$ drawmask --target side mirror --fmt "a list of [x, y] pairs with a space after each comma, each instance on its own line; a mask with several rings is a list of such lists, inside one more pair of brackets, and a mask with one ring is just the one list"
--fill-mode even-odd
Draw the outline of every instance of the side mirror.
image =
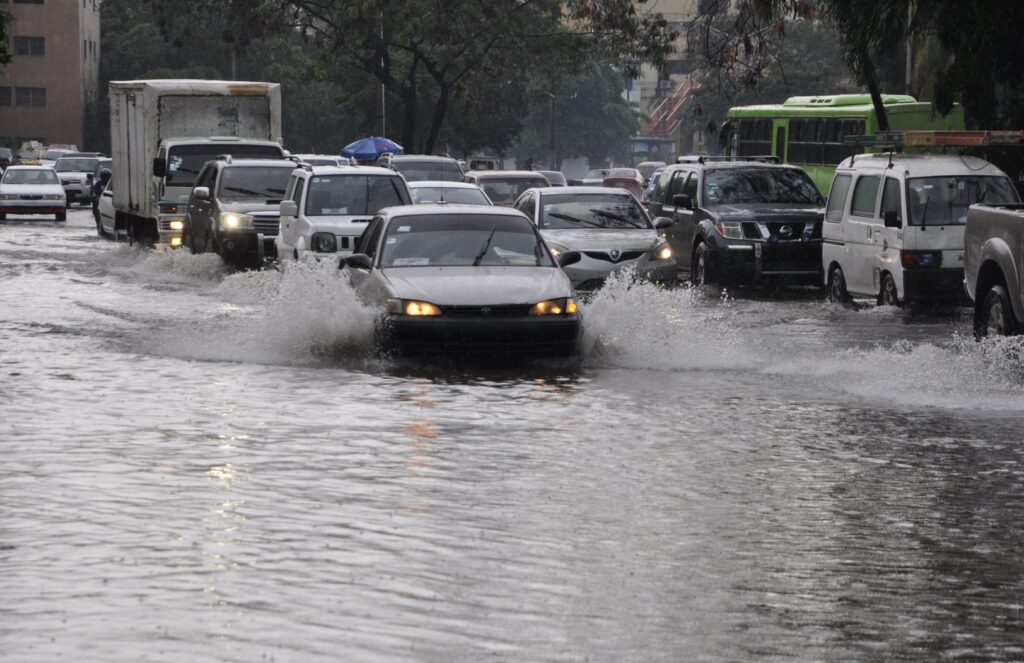
[[192, 190], [192, 195], [195, 199], [202, 200], [209, 200], [210, 196], [210, 192], [208, 187], [197, 187]]
[[298, 215], [298, 210], [296, 202], [292, 200], [287, 200], [280, 203], [280, 216], [295, 217]]
[[675, 224], [671, 219], [664, 217], [660, 217], [654, 221], [654, 225], [655, 229], [662, 230], [670, 227]]
[[372, 260], [367, 254], [357, 253], [347, 257], [341, 261], [340, 266], [347, 266], [355, 269], [370, 270], [372, 267]]
[[902, 221], [898, 217], [898, 213], [893, 210], [885, 211], [883, 218], [885, 228], [902, 228]]
[[563, 268], [580, 262], [582, 257], [580, 252], [576, 251], [567, 251], [560, 254], [557, 258], [558, 265]]
[[158, 157], [153, 159], [153, 175], [157, 177], [163, 177], [166, 175], [167, 167], [167, 163], [165, 158]]
[[692, 209], [693, 205], [692, 199], [689, 195], [685, 194], [677, 194], [673, 196], [673, 204], [676, 208], [681, 207], [688, 210]]

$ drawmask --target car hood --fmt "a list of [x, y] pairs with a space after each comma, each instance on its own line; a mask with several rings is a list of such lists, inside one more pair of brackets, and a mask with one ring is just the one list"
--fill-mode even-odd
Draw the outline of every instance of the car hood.
[[755, 220], [764, 222], [785, 221], [797, 221], [806, 222], [823, 219], [825, 210], [821, 207], [798, 204], [751, 203], [747, 204], [723, 205], [707, 208], [707, 212], [720, 220], [731, 220], [742, 221]]
[[478, 267], [416, 267], [382, 268], [383, 279], [389, 284], [392, 295], [398, 298], [422, 300], [439, 305], [460, 306], [516, 304], [531, 304], [548, 299], [571, 296], [571, 285], [567, 276], [559, 268], [543, 267], [524, 267], [482, 266]]
[[261, 216], [279, 216], [280, 212], [280, 207], [279, 203], [269, 204], [259, 200], [253, 200], [251, 201], [243, 201], [228, 203], [221, 201], [220, 208], [222, 212], [231, 212], [251, 214]]
[[653, 229], [619, 230], [577, 229], [541, 229], [541, 234], [547, 243], [556, 243], [569, 249], [579, 251], [605, 249], [633, 250], [637, 249], [646, 250], [658, 242], [658, 232]]
[[58, 184], [4, 184], [0, 186], [0, 193], [22, 195], [49, 195], [64, 194], [63, 188]]

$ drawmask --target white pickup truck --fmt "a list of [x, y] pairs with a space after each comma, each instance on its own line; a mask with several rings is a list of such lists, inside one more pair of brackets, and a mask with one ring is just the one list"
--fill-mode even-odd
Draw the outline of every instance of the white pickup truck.
[[975, 304], [974, 327], [976, 336], [1007, 335], [1024, 331], [1024, 203], [995, 205], [979, 204], [969, 207], [966, 225], [964, 255], [964, 281], [967, 294]]

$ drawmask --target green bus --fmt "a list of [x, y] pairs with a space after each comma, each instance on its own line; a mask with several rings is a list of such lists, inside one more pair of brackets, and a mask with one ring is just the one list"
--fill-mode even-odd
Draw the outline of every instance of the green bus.
[[[730, 109], [720, 134], [720, 142], [727, 155], [734, 156], [775, 156], [784, 162], [799, 165], [811, 176], [821, 191], [827, 193], [836, 167], [845, 157], [868, 150], [843, 143], [847, 136], [870, 136], [879, 132], [870, 94], [840, 94], [839, 95], [790, 97], [783, 104], [734, 107]], [[936, 116], [930, 102], [918, 102], [914, 97], [905, 95], [882, 95], [891, 131], [924, 130], [962, 130], [964, 126], [963, 109], [958, 104], [948, 116]]]

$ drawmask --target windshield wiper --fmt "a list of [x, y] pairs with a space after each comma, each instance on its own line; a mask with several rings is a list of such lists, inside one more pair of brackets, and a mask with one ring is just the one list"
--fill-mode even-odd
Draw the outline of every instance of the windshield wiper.
[[237, 187], [224, 187], [224, 190], [231, 191], [255, 197], [265, 197], [265, 192], [259, 192], [243, 188]]
[[614, 219], [627, 224], [635, 228], [641, 228], [644, 226], [634, 224], [625, 217], [602, 210], [598, 209], [593, 209], [590, 211], [599, 215]]
[[601, 224], [569, 215], [558, 213], [548, 213], [547, 216], [559, 219], [600, 228], [604, 228], [603, 224]]
[[930, 204], [930, 195], [926, 199], [926, 200], [922, 214], [921, 225], [922, 227], [926, 226], [926, 222], [929, 204]]
[[473, 263], [473, 266], [479, 266], [484, 256], [488, 250], [494, 235], [497, 229], [495, 226], [492, 230], [484, 244], [482, 249], [476, 257]]

